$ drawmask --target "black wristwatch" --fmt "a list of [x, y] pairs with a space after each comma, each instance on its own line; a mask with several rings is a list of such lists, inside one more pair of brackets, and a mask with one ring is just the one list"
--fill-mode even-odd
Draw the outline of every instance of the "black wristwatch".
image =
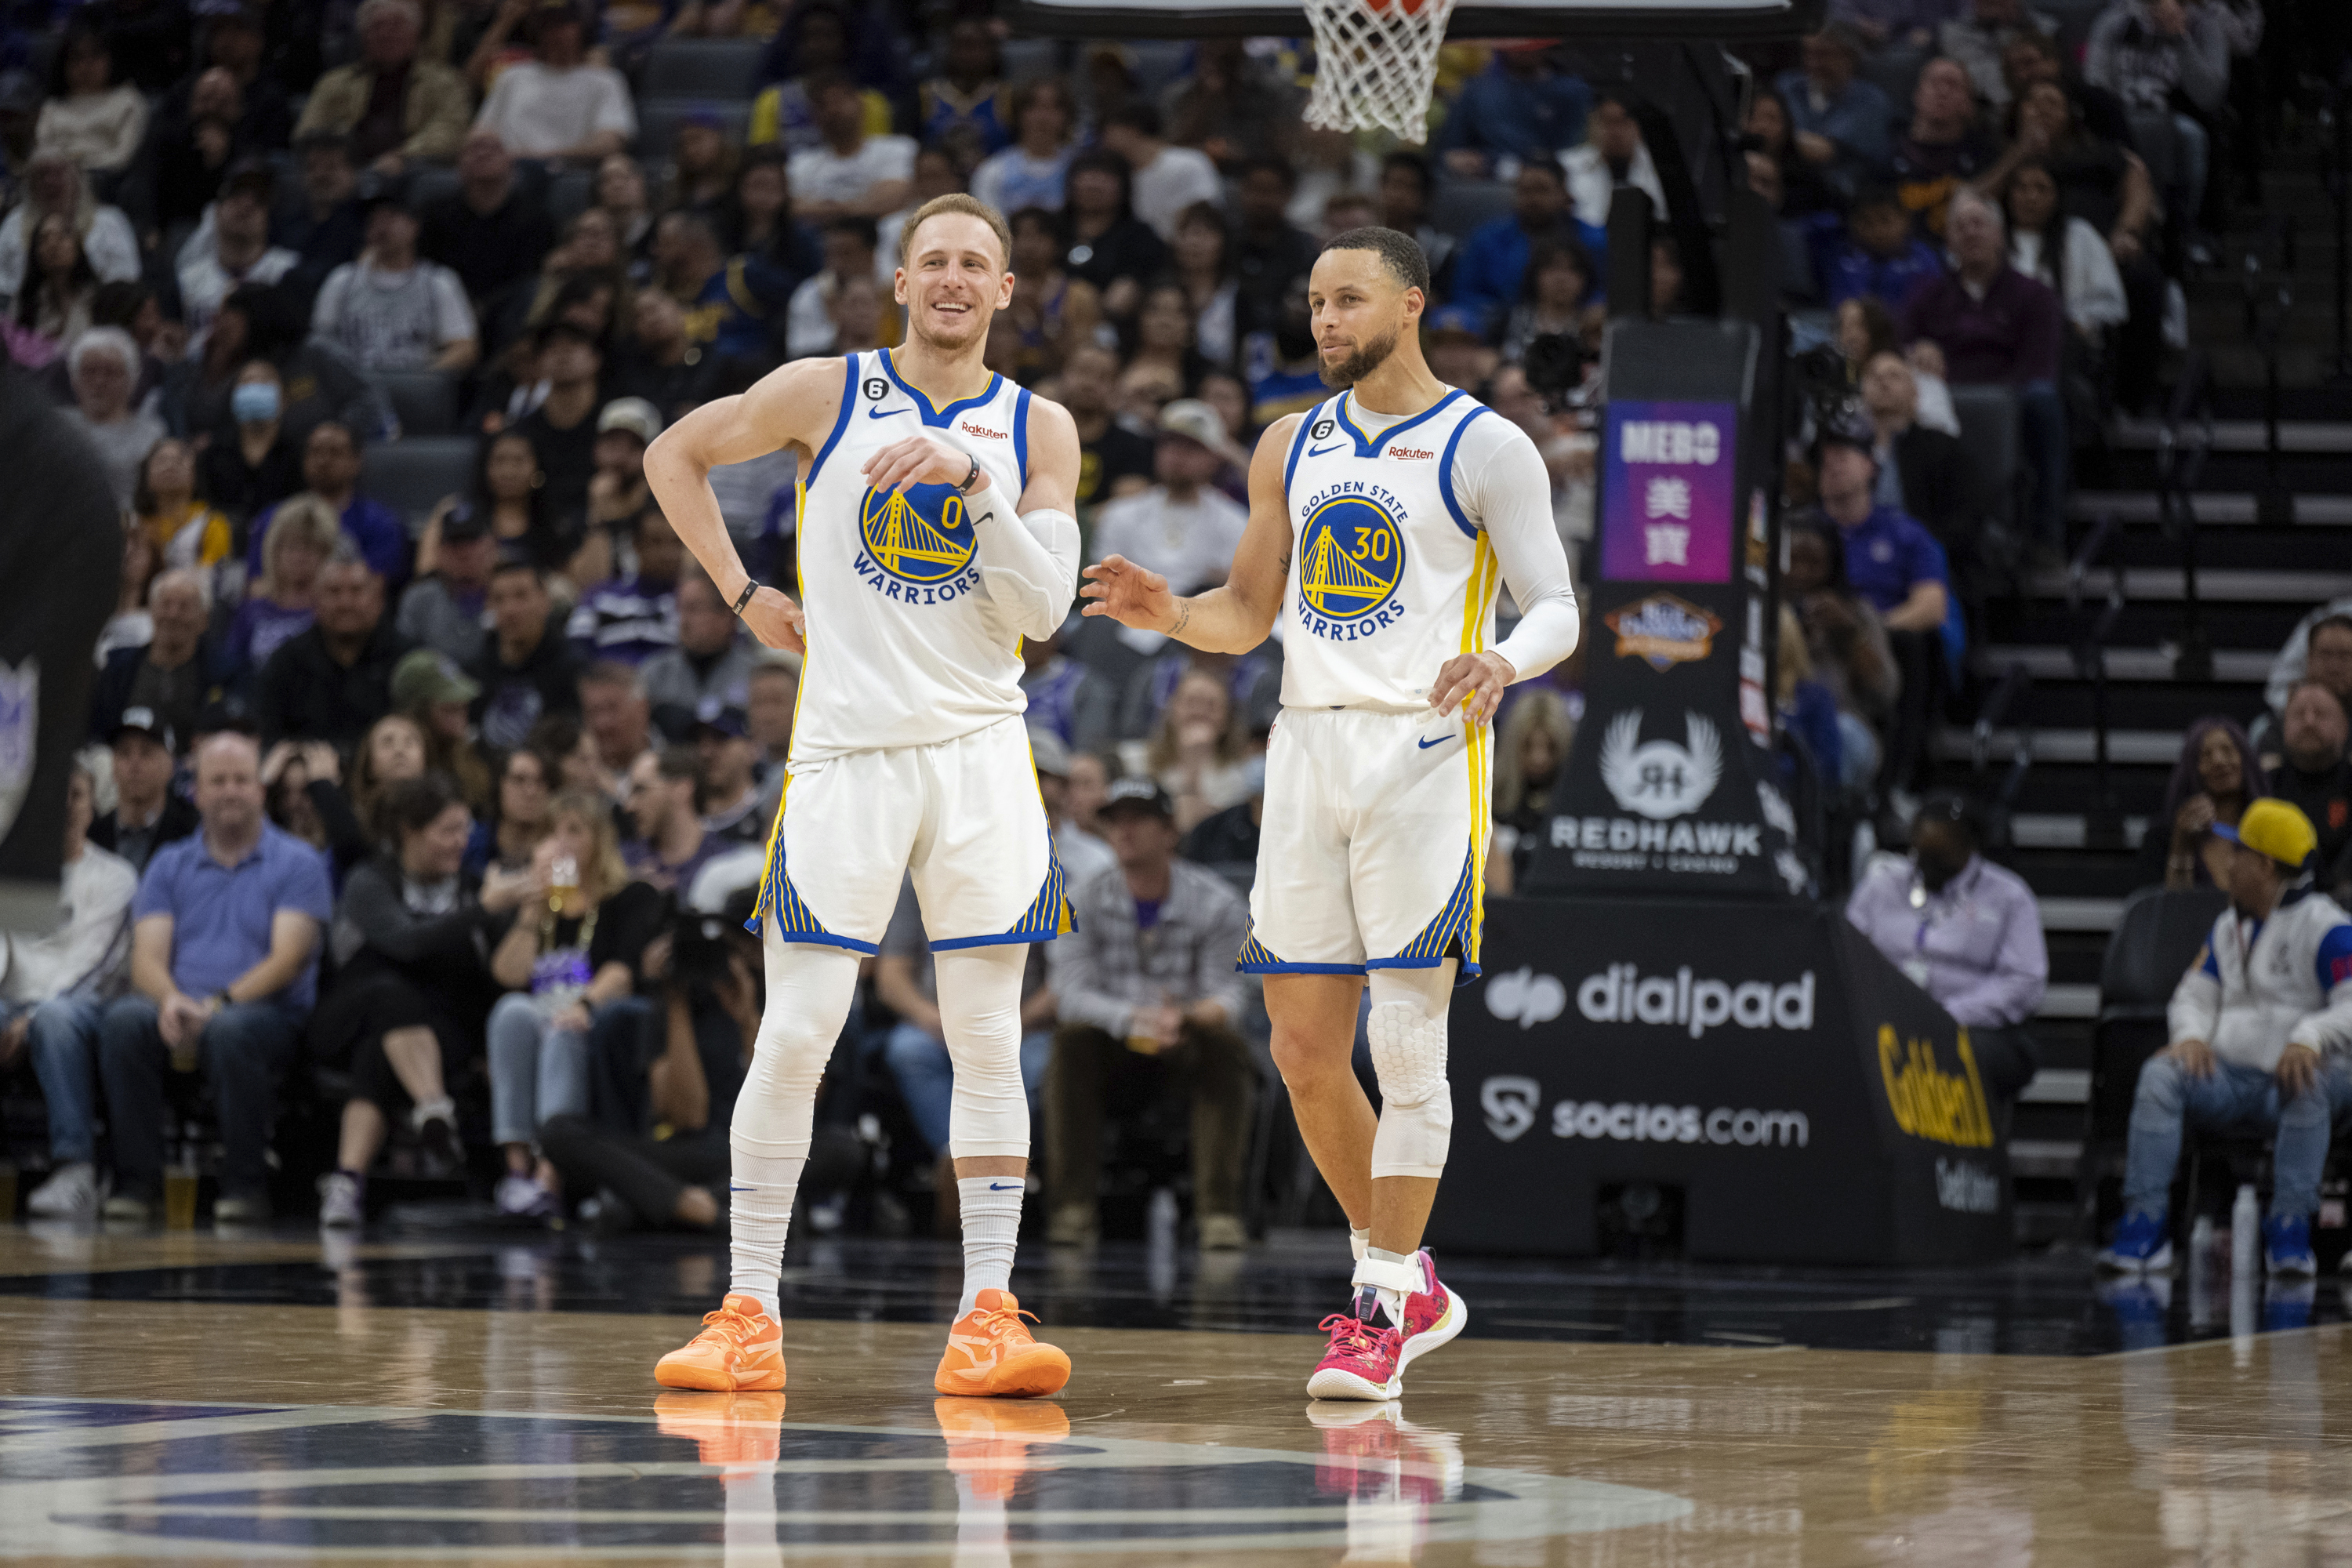
[[730, 612], [740, 619], [744, 608], [755, 595], [759, 586], [756, 580], [748, 578], [746, 584], [730, 606]]
[[964, 479], [956, 487], [960, 493], [968, 494], [980, 474], [981, 467], [975, 455], [971, 458], [971, 468]]

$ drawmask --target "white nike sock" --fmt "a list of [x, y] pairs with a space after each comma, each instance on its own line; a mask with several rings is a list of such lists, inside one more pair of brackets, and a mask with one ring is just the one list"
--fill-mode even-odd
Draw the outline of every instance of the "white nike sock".
[[988, 1289], [1006, 1289], [1016, 1247], [1024, 1181], [1020, 1176], [963, 1177], [958, 1183], [966, 1266], [963, 1293], [956, 1312], [959, 1319], [974, 1310], [978, 1292]]
[[1349, 1233], [1351, 1254], [1354, 1261], [1362, 1262], [1369, 1247], [1370, 1226], [1360, 1227], [1350, 1227]]
[[770, 1318], [777, 1318], [781, 1259], [805, 1157], [761, 1155], [738, 1145], [731, 1149], [730, 1217], [731, 1292], [754, 1297]]

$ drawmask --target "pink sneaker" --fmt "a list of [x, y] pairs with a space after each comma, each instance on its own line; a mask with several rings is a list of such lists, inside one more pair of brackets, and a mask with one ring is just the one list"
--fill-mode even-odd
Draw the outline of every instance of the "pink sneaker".
[[1467, 1321], [1466, 1302], [1438, 1280], [1432, 1254], [1424, 1248], [1416, 1256], [1420, 1270], [1429, 1283], [1429, 1290], [1407, 1294], [1397, 1368], [1399, 1374], [1418, 1357], [1445, 1344], [1459, 1334]]
[[1403, 1341], [1399, 1330], [1363, 1321], [1351, 1312], [1331, 1314], [1318, 1325], [1331, 1336], [1326, 1352], [1307, 1384], [1307, 1394], [1315, 1399], [1386, 1401], [1401, 1397], [1400, 1355]]

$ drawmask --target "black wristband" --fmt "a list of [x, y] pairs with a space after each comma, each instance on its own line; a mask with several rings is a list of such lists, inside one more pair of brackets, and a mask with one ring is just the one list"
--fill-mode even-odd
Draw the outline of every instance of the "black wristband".
[[981, 467], [975, 455], [971, 458], [971, 468], [963, 480], [956, 487], [960, 493], [968, 494], [980, 474]]
[[759, 585], [755, 580], [747, 578], [746, 585], [730, 606], [730, 612], [740, 618], [744, 608], [755, 595]]

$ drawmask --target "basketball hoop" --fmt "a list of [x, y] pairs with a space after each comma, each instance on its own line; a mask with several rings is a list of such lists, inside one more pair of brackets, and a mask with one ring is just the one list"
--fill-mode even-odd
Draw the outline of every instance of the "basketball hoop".
[[1433, 88], [1438, 54], [1455, 0], [1303, 0], [1317, 46], [1315, 80], [1305, 119], [1311, 125], [1338, 132], [1384, 128], [1409, 144], [1425, 141], [1427, 110]]

